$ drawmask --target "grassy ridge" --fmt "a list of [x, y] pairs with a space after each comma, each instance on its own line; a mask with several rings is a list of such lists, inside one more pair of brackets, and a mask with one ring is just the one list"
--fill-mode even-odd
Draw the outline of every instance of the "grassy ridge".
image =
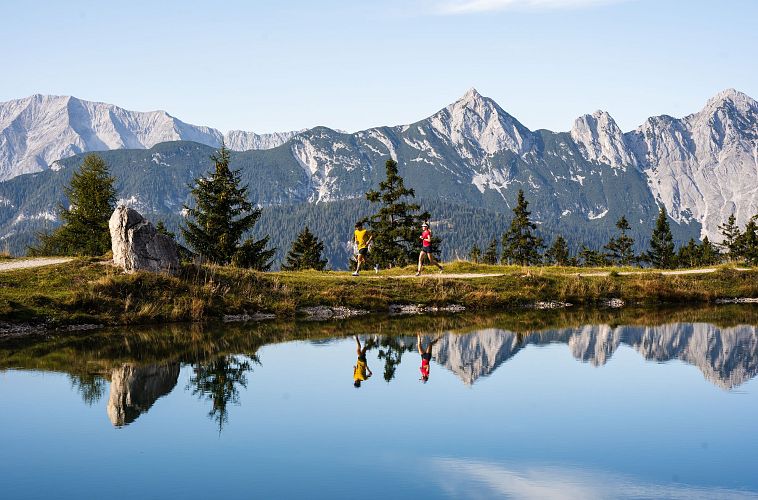
[[356, 278], [345, 272], [291, 272], [263, 273], [230, 267], [208, 266], [185, 266], [178, 277], [146, 273], [124, 274], [102, 261], [80, 259], [66, 264], [0, 273], [0, 321], [69, 324], [75, 323], [124, 324], [212, 320], [231, 314], [271, 312], [281, 317], [293, 317], [300, 307], [319, 305], [342, 306], [385, 313], [390, 304], [448, 305], [460, 304], [473, 311], [518, 309], [540, 301], [559, 301], [591, 306], [611, 297], [621, 298], [629, 304], [649, 305], [671, 303], [709, 303], [719, 298], [758, 297], [758, 270], [739, 271], [726, 267], [710, 274], [666, 276], [654, 271], [628, 276], [613, 275], [602, 277], [579, 276], [596, 270], [550, 267], [531, 268], [527, 275], [522, 267], [474, 265], [463, 261], [446, 265], [446, 273], [500, 273], [504, 276], [469, 279], [458, 279], [432, 274], [420, 279], [396, 279], [392, 277], [414, 272], [412, 268], [384, 271], [377, 275], [371, 272]]

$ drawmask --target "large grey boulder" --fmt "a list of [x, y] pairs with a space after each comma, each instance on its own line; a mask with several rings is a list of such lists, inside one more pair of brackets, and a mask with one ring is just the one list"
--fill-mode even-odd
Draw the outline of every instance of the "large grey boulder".
[[172, 238], [158, 232], [154, 226], [135, 210], [122, 205], [117, 207], [111, 217], [109, 223], [114, 263], [129, 272], [141, 270], [156, 272], [165, 272], [176, 273], [179, 269], [178, 246]]

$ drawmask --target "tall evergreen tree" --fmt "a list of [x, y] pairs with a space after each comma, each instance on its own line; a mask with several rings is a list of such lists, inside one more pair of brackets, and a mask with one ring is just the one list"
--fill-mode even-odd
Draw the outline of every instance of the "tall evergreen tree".
[[534, 232], [537, 226], [531, 221], [529, 217], [531, 213], [527, 210], [528, 204], [524, 196], [523, 190], [519, 190], [516, 207], [513, 208], [513, 217], [510, 228], [502, 237], [503, 253], [503, 260], [526, 266], [529, 265], [539, 263], [541, 260], [540, 250], [544, 247], [542, 238], [536, 236]]
[[739, 228], [736, 223], [736, 218], [733, 212], [728, 218], [726, 223], [719, 226], [723, 238], [721, 246], [729, 253], [729, 259], [734, 259], [739, 257], [739, 252], [737, 246], [738, 245], [741, 233]]
[[479, 245], [474, 244], [471, 249], [469, 255], [469, 260], [474, 263], [479, 263], [479, 262], [481, 258], [481, 249], [477, 246]]
[[604, 248], [608, 251], [607, 256], [613, 264], [628, 265], [633, 263], [635, 259], [634, 250], [633, 252], [634, 239], [626, 234], [630, 229], [630, 226], [624, 215], [615, 223], [620, 232], [619, 237], [611, 238]]
[[386, 178], [380, 184], [378, 190], [371, 190], [366, 193], [366, 197], [369, 202], [379, 204], [379, 210], [367, 220], [374, 238], [370, 258], [372, 262], [383, 267], [404, 266], [416, 260], [421, 223], [430, 217], [428, 212], [418, 213], [421, 205], [404, 200], [416, 197], [413, 189], [405, 187], [403, 178], [399, 175], [398, 165], [396, 161], [390, 159], [385, 162]]
[[327, 259], [322, 258], [324, 248], [324, 244], [305, 226], [294, 242], [289, 252], [286, 257], [286, 263], [282, 265], [282, 269], [290, 271], [295, 270], [299, 270], [312, 269], [320, 271], [324, 269], [327, 263]]
[[709, 238], [705, 236], [700, 247], [700, 253], [699, 257], [700, 261], [699, 265], [708, 266], [716, 264], [720, 261], [721, 257], [718, 248], [714, 244], [710, 242]]
[[483, 255], [482, 259], [482, 263], [492, 265], [498, 264], [498, 242], [497, 238], [493, 238], [490, 242]]
[[566, 266], [569, 261], [569, 253], [566, 241], [561, 235], [559, 235], [545, 254], [546, 263], [562, 266]]
[[751, 218], [746, 225], [744, 230], [737, 239], [735, 243], [739, 257], [745, 260], [746, 264], [754, 265], [758, 264], [758, 224], [756, 221], [758, 215]]
[[661, 206], [654, 230], [651, 237], [650, 245], [650, 249], [647, 253], [646, 257], [653, 267], [663, 269], [670, 269], [676, 267], [676, 256], [674, 249], [673, 237], [671, 232], [665, 207]]
[[186, 221], [186, 227], [181, 227], [181, 231], [185, 239], [192, 249], [213, 263], [222, 264], [232, 264], [242, 267], [247, 267], [265, 271], [271, 268], [271, 259], [275, 253], [275, 249], [266, 249], [268, 242], [268, 236], [256, 241], [249, 239], [242, 241], [244, 235], [254, 227], [262, 212], [247, 199], [247, 186], [241, 186], [240, 172], [229, 168], [230, 158], [229, 150], [222, 144], [218, 152], [210, 157], [214, 164], [214, 168], [209, 177], [198, 177], [190, 191], [195, 200], [195, 207], [184, 207], [189, 217]]
[[101, 157], [95, 154], [88, 154], [84, 159], [78, 170], [74, 172], [69, 185], [64, 190], [69, 202], [69, 209], [59, 205], [60, 216], [64, 224], [51, 233], [39, 236], [39, 246], [28, 248], [31, 255], [82, 255], [97, 256], [106, 253], [111, 247], [111, 243], [108, 222], [115, 208], [116, 196], [114, 185], [114, 178], [110, 176], [109, 167]]

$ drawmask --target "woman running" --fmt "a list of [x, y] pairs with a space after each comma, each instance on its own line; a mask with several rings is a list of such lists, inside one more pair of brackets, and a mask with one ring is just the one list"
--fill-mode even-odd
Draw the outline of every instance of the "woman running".
[[430, 263], [437, 266], [442, 273], [444, 267], [435, 260], [432, 254], [432, 248], [431, 244], [432, 234], [427, 223], [425, 221], [422, 225], [422, 232], [419, 238], [421, 241], [421, 250], [419, 256], [417, 273], [414, 276], [419, 276], [423, 267], [423, 261], [425, 256], [427, 257]]
[[422, 342], [420, 334], [417, 334], [417, 345], [418, 351], [421, 356], [421, 365], [420, 369], [421, 375], [421, 380], [424, 384], [428, 381], [430, 372], [430, 363], [432, 356], [432, 351], [433, 345], [440, 339], [438, 338], [429, 343], [429, 344], [426, 348], [422, 348]]

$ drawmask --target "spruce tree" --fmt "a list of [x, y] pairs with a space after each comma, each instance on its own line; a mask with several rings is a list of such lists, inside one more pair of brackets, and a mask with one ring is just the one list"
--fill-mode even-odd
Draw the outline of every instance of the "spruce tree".
[[632, 264], [636, 258], [633, 251], [634, 239], [625, 234], [630, 228], [628, 221], [623, 215], [616, 223], [616, 228], [618, 228], [621, 234], [615, 238], [611, 238], [604, 248], [608, 251], [607, 256], [612, 263], [626, 266]]
[[579, 259], [583, 267], [602, 267], [608, 265], [608, 261], [606, 256], [601, 252], [597, 250], [591, 249], [584, 245], [583, 245], [579, 253]]
[[665, 207], [661, 206], [654, 230], [651, 237], [650, 245], [650, 249], [647, 253], [646, 258], [654, 268], [665, 269], [670, 269], [676, 267], [676, 255], [674, 252], [674, 245]]
[[324, 244], [305, 226], [294, 242], [286, 257], [286, 264], [282, 264], [282, 269], [287, 271], [311, 269], [322, 271], [325, 267], [327, 263], [327, 259], [322, 259]]
[[218, 152], [210, 157], [215, 165], [209, 176], [195, 179], [195, 185], [190, 188], [195, 201], [195, 207], [184, 206], [188, 216], [185, 227], [180, 228], [185, 239], [193, 250], [211, 262], [218, 264], [231, 264], [265, 271], [271, 268], [271, 259], [275, 253], [275, 249], [266, 249], [268, 242], [268, 236], [256, 241], [251, 239], [242, 240], [244, 235], [254, 227], [262, 212], [247, 199], [247, 186], [241, 186], [240, 172], [229, 168], [230, 158], [229, 150], [222, 144]]
[[427, 212], [418, 213], [421, 205], [404, 200], [416, 197], [413, 189], [405, 187], [403, 178], [398, 174], [398, 165], [396, 161], [390, 159], [385, 162], [386, 176], [384, 181], [380, 182], [378, 190], [371, 190], [366, 193], [367, 200], [373, 204], [379, 204], [379, 210], [367, 220], [369, 228], [373, 235], [373, 243], [370, 258], [373, 263], [384, 267], [405, 266], [417, 259], [417, 253], [421, 223], [430, 217]]
[[69, 185], [64, 190], [69, 202], [69, 209], [60, 204], [59, 209], [63, 225], [49, 234], [39, 235], [39, 246], [29, 248], [30, 255], [78, 255], [99, 256], [111, 249], [111, 243], [108, 222], [115, 208], [116, 196], [114, 185], [114, 178], [110, 176], [109, 167], [101, 157], [95, 154], [88, 154], [84, 159], [78, 170], [74, 172]]
[[479, 262], [481, 258], [481, 249], [477, 246], [479, 245], [474, 244], [471, 249], [469, 255], [469, 260], [474, 263], [479, 263]]
[[529, 217], [531, 213], [527, 210], [528, 204], [524, 196], [523, 190], [519, 190], [516, 207], [513, 208], [513, 217], [510, 228], [502, 237], [503, 253], [503, 260], [519, 264], [525, 266], [539, 263], [541, 260], [540, 250], [544, 247], [542, 238], [536, 236], [534, 232], [537, 226], [531, 221]]
[[728, 218], [726, 223], [719, 226], [723, 239], [721, 245], [729, 254], [729, 260], [739, 258], [739, 252], [738, 245], [741, 233], [739, 228], [736, 223], [736, 218], [733, 212]]
[[720, 256], [718, 248], [714, 244], [710, 242], [709, 238], [705, 236], [700, 247], [699, 258], [699, 265], [706, 266], [717, 264], [720, 260]]
[[485, 264], [493, 265], [497, 264], [498, 260], [498, 243], [497, 238], [493, 238], [483, 254], [482, 261]]
[[744, 230], [740, 235], [735, 243], [738, 250], [739, 257], [743, 259], [747, 264], [752, 265], [758, 264], [758, 225], [756, 221], [758, 215], [751, 218], [746, 225]]
[[553, 243], [553, 245], [546, 251], [545, 258], [547, 263], [565, 267], [569, 261], [569, 253], [566, 241], [560, 234]]
[[700, 247], [692, 237], [687, 244], [680, 247], [677, 256], [677, 261], [679, 266], [682, 267], [694, 268], [700, 265]]

